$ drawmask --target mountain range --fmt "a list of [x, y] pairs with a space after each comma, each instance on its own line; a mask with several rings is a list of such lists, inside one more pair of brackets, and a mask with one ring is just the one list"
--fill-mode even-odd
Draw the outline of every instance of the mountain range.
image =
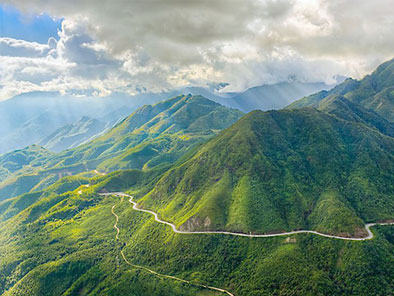
[[[152, 104], [182, 94], [200, 95], [226, 106], [248, 112], [255, 109], [266, 110], [281, 108], [297, 99], [323, 89], [328, 89], [332, 87], [321, 83], [303, 83], [292, 81], [269, 85], [258, 86], [239, 93], [219, 93], [207, 88], [197, 87], [186, 87], [172, 91], [157, 93], [144, 93], [131, 96], [119, 93], [115, 93], [107, 97], [100, 98], [90, 97], [78, 97], [60, 94], [56, 92], [36, 92], [23, 94], [0, 103], [0, 153], [4, 153], [33, 144], [41, 145], [54, 152], [59, 152], [79, 145], [98, 136], [137, 109], [145, 104]], [[91, 121], [87, 123], [87, 116]]]
[[[219, 101], [223, 105], [238, 109], [246, 113], [255, 110], [260, 110], [264, 111], [271, 110], [278, 110], [283, 108], [295, 101], [308, 95], [315, 93], [319, 91], [328, 90], [334, 87], [336, 85], [328, 85], [324, 83], [304, 83], [296, 81], [287, 81], [269, 85], [263, 85], [250, 88], [240, 93], [225, 95], [223, 99]], [[338, 78], [338, 83], [342, 79]]]
[[38, 144], [53, 152], [60, 152], [64, 150], [77, 147], [99, 136], [104, 133], [129, 115], [129, 108], [124, 107], [111, 112], [100, 118], [92, 118], [84, 115], [79, 121], [65, 125], [61, 127], [45, 138], [41, 140]]
[[[394, 293], [394, 227], [389, 225], [374, 226], [372, 239], [361, 241], [346, 239], [367, 237], [366, 223], [394, 221], [394, 147], [393, 98], [390, 93], [394, 80], [393, 60], [383, 64], [374, 72], [360, 81], [348, 79], [331, 90], [308, 96], [281, 110], [242, 112], [219, 104], [200, 95], [182, 95], [154, 104], [141, 107], [100, 136], [77, 147], [56, 153], [36, 145], [5, 154], [0, 159], [0, 294], [7, 296], [22, 295], [225, 295], [389, 295]], [[341, 240], [305, 232], [284, 236], [278, 235], [291, 230], [312, 230], [322, 234], [337, 235]], [[107, 192], [127, 192], [137, 204], [137, 212], [126, 198], [112, 195]], [[279, 234], [269, 238], [253, 237], [252, 234]], [[177, 233], [167, 223], [184, 232], [199, 231], [195, 234]]]
[[394, 207], [393, 190], [386, 184], [394, 184], [394, 139], [383, 134], [377, 129], [313, 109], [301, 109], [265, 112], [255, 111], [245, 116], [238, 122], [200, 148], [192, 158], [181, 165], [170, 170], [161, 178], [150, 193], [143, 197], [141, 203], [144, 207], [157, 210], [167, 221], [172, 221], [182, 229], [193, 230], [215, 229], [249, 233], [267, 233], [298, 229], [311, 229], [348, 236], [364, 236], [363, 223], [393, 218]]
[[342, 96], [346, 99], [354, 103], [358, 104], [367, 109], [374, 111], [382, 117], [389, 121], [394, 122], [394, 88], [393, 84], [394, 76], [394, 60], [390, 60], [379, 66], [372, 74], [368, 75], [361, 80], [355, 80], [350, 78], [328, 91], [322, 91], [310, 96], [304, 98], [291, 104], [288, 108], [298, 108], [310, 106], [319, 108], [320, 105], [331, 98]]
[[[9, 171], [8, 179], [4, 178], [7, 171], [7, 164], [0, 161], [4, 181], [0, 183], [0, 200], [46, 186], [67, 175], [94, 170], [106, 172], [122, 169], [146, 169], [171, 164], [195, 146], [205, 141], [223, 129], [229, 126], [242, 116], [242, 112], [222, 106], [201, 96], [183, 95], [152, 105], [145, 105], [120, 122], [106, 133], [99, 137], [83, 145], [55, 154], [43, 149], [47, 153], [41, 153], [29, 163], [21, 162], [17, 170]], [[15, 151], [5, 155], [10, 155], [5, 160], [20, 152]]]
[[99, 98], [93, 97], [78, 97], [65, 95], [55, 92], [33, 92], [20, 95], [4, 101], [0, 101], [0, 153], [8, 152], [15, 149], [19, 149], [32, 144], [37, 144], [60, 128], [76, 122], [85, 116], [97, 119], [110, 116], [119, 113], [120, 118], [111, 118], [111, 121], [116, 121], [132, 112], [142, 105], [157, 102], [167, 98], [167, 94], [153, 94], [149, 93], [132, 96], [116, 93], [108, 97], [103, 97]]

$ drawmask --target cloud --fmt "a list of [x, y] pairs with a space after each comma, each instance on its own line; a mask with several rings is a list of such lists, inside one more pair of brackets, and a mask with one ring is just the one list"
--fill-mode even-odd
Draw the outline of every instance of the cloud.
[[42, 44], [7, 38], [0, 38], [0, 45], [1, 52], [0, 61], [0, 99], [5, 99], [23, 92], [38, 91], [59, 91], [63, 93], [67, 93], [107, 95], [113, 90], [121, 89], [126, 92], [131, 90], [125, 89], [129, 76], [123, 68], [123, 62], [110, 56], [103, 46], [95, 42], [86, 33], [85, 26], [76, 26], [65, 21], [59, 34], [59, 40], [50, 37], [47, 44]]
[[[32, 57], [45, 60], [50, 65], [39, 75], [42, 84], [46, 75], [51, 78], [54, 73], [50, 64], [52, 59], [68, 70], [58, 73], [57, 82], [68, 87], [79, 83], [71, 83], [72, 79], [84, 81], [81, 86], [97, 85], [97, 81], [102, 80], [101, 90], [123, 89], [132, 92], [138, 89], [160, 90], [187, 85], [206, 85], [210, 83], [224, 83], [229, 84], [222, 90], [238, 90], [258, 84], [279, 82], [294, 76], [303, 81], [322, 81], [331, 82], [334, 75], [339, 74], [359, 77], [372, 70], [377, 64], [393, 56], [394, 40], [392, 33], [394, 22], [391, 10], [393, 0], [214, 0], [171, 0], [161, 1], [87, 0], [75, 1], [13, 0], [8, 2], [26, 13], [45, 12], [64, 19], [58, 42], [52, 39], [46, 44], [26, 44], [21, 41], [0, 40], [0, 51], [3, 56]], [[26, 81], [35, 82], [26, 74]]]
[[23, 57], [40, 57], [45, 56], [48, 52], [50, 48], [47, 44], [41, 44], [34, 42], [29, 42], [22, 40], [18, 40], [11, 38], [0, 38], [0, 56]]

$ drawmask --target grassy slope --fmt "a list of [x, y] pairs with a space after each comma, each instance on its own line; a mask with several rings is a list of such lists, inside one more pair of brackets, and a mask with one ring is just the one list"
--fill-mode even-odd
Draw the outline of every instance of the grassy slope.
[[[303, 109], [266, 112], [252, 112], [203, 146], [192, 158], [167, 172], [156, 185], [152, 191], [141, 199], [143, 207], [156, 209], [163, 218], [175, 222], [181, 229], [214, 229], [264, 233], [298, 229], [314, 228], [325, 232], [346, 235], [363, 235], [363, 221], [367, 222], [393, 218], [394, 206], [393, 198], [394, 194], [394, 139], [357, 122], [344, 121], [313, 109]], [[331, 223], [336, 216], [337, 223]], [[331, 197], [326, 201], [322, 202], [327, 196]]]
[[[394, 271], [394, 227], [379, 227], [373, 230], [377, 236], [374, 240], [365, 242], [349, 242], [323, 238], [311, 235], [299, 235], [288, 238], [252, 239], [219, 235], [175, 235], [168, 227], [155, 223], [149, 215], [133, 211], [129, 203], [114, 197], [101, 198], [92, 192], [103, 186], [110, 190], [121, 189], [136, 172], [131, 171], [95, 179], [97, 184], [78, 195], [76, 190], [58, 195], [50, 195], [34, 203], [6, 221], [0, 223], [0, 248], [6, 251], [0, 252], [0, 293], [7, 295], [161, 295], [214, 295], [196, 287], [158, 278], [126, 265], [118, 254], [121, 248], [132, 263], [149, 267], [162, 273], [174, 275], [200, 283], [206, 283], [231, 290], [235, 295], [365, 295], [386, 295], [393, 293], [394, 281], [391, 275]], [[115, 211], [119, 216], [120, 240], [115, 242], [114, 218], [111, 212], [112, 205], [116, 205]], [[147, 186], [142, 179], [135, 178], [136, 182], [131, 189], [136, 192]]]
[[207, 140], [221, 130], [231, 125], [243, 114], [239, 111], [227, 108], [202, 97], [189, 95], [176, 97], [162, 102], [152, 106], [148, 105], [139, 109], [103, 136], [82, 146], [60, 153], [47, 156], [31, 162], [33, 167], [25, 167], [10, 176], [0, 184], [0, 200], [8, 198], [34, 190], [45, 188], [63, 176], [71, 174], [76, 174], [90, 170], [111, 171], [122, 169], [146, 169], [173, 163], [195, 146]]
[[337, 96], [330, 98], [326, 99], [320, 103], [318, 109], [324, 112], [337, 117], [342, 120], [351, 121], [355, 123], [363, 124], [369, 127], [377, 130], [383, 134], [394, 138], [394, 123], [387, 120], [377, 114], [373, 111], [365, 108], [360, 105], [361, 104], [354, 103], [344, 97]]
[[[200, 148], [194, 155], [186, 156], [162, 177], [167, 165], [143, 172], [136, 170], [115, 173], [93, 179], [90, 188], [78, 188], [79, 182], [72, 178], [62, 180], [54, 187], [1, 202], [0, 243], [0, 290], [8, 295], [213, 295], [197, 288], [154, 277], [124, 264], [118, 252], [122, 247], [129, 261], [169, 274], [229, 289], [237, 295], [391, 295], [394, 291], [394, 227], [378, 227], [373, 230], [377, 235], [374, 240], [363, 242], [347, 242], [300, 234], [289, 238], [253, 239], [215, 235], [186, 236], [173, 234], [168, 227], [155, 223], [147, 214], [137, 213], [130, 208], [130, 204], [111, 197], [104, 198], [94, 194], [95, 190], [123, 190], [130, 187], [131, 193], [142, 198], [143, 206], [159, 209], [162, 216], [187, 229], [204, 228], [265, 232], [309, 227], [324, 232], [358, 235], [364, 222], [392, 218], [394, 189], [393, 140], [389, 135], [390, 125], [371, 114], [367, 119], [362, 108], [362, 114], [350, 106], [358, 118], [345, 118], [331, 102], [323, 110], [331, 115], [311, 109], [262, 113], [254, 112]], [[113, 217], [110, 210], [113, 204], [117, 204], [116, 211], [120, 217], [120, 242], [114, 242]], [[159, 121], [145, 128], [160, 130], [162, 125]], [[130, 143], [119, 141], [118, 149]], [[78, 155], [74, 155], [67, 163], [78, 160]]]
[[16, 150], [2, 155], [0, 155], [0, 181], [4, 180], [12, 174], [19, 171], [25, 167], [28, 167], [34, 164], [40, 165], [41, 161], [51, 155], [49, 151], [41, 147], [36, 145], [32, 145], [23, 149]]
[[105, 135], [85, 145], [57, 155], [49, 162], [53, 166], [68, 166], [80, 162], [85, 162], [87, 166], [93, 169], [98, 167], [103, 170], [130, 169], [141, 169], [150, 161], [158, 157], [168, 156], [169, 163], [172, 157], [177, 158], [176, 153], [180, 153], [194, 144], [205, 140], [210, 136], [234, 123], [242, 115], [239, 111], [227, 108], [202, 97], [189, 95], [176, 97], [152, 106], [148, 105], [139, 109], [115, 127]]

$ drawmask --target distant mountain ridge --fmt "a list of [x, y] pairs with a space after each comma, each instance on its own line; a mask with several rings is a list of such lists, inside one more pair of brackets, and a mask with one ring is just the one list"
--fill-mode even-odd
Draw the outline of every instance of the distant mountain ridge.
[[39, 145], [45, 147], [54, 152], [59, 152], [69, 148], [73, 148], [97, 135], [101, 132], [107, 127], [107, 123], [96, 119], [92, 119], [84, 115], [78, 122], [71, 124], [65, 126], [55, 131], [55, 132], [39, 142]]
[[58, 155], [51, 163], [55, 161], [68, 165], [85, 159], [88, 167], [104, 170], [109, 169], [142, 168], [149, 163], [153, 164], [155, 158], [167, 156], [170, 162], [178, 157], [180, 151], [197, 143], [234, 123], [242, 115], [240, 111], [227, 108], [220, 105], [201, 96], [183, 95], [152, 105], [146, 105], [140, 108], [109, 131], [104, 135], [71, 151], [67, 151]]
[[[39, 166], [33, 161], [30, 166], [14, 172], [0, 171], [4, 180], [8, 176], [12, 180], [6, 180], [0, 183], [0, 199], [16, 195], [51, 184], [64, 175], [75, 174], [92, 170], [98, 170], [107, 172], [122, 169], [147, 169], [159, 166], [167, 166], [173, 163], [195, 146], [205, 141], [238, 120], [243, 114], [239, 111], [225, 107], [201, 96], [183, 95], [152, 105], [146, 105], [140, 108], [117, 124], [107, 132], [93, 140], [74, 148], [57, 153], [49, 153], [39, 159]], [[86, 136], [82, 129], [92, 122], [85, 117], [76, 127], [72, 125], [65, 129], [59, 130], [59, 134], [69, 135], [70, 139], [76, 132]], [[61, 139], [60, 135], [54, 135], [53, 140]]]
[[[8, 100], [0, 102], [0, 154], [25, 147], [32, 144], [40, 144], [58, 151], [74, 147], [84, 141], [74, 141], [63, 133], [70, 129], [73, 124], [75, 129], [80, 119], [85, 116], [98, 120], [103, 120], [103, 116], [112, 113], [115, 118], [104, 120], [107, 124], [100, 132], [111, 126], [112, 122], [121, 118], [115, 113], [122, 109], [129, 111], [123, 117], [145, 104], [153, 104], [163, 100], [183, 94], [201, 95], [220, 104], [246, 112], [257, 109], [262, 110], [279, 109], [299, 98], [317, 91], [331, 87], [322, 83], [282, 82], [277, 84], [257, 86], [238, 94], [218, 93], [212, 89], [201, 87], [185, 87], [175, 90], [157, 93], [143, 93], [132, 96], [120, 93], [115, 93], [107, 97], [76, 97], [67, 95], [63, 96], [56, 92], [35, 92], [22, 94]], [[93, 134], [92, 130], [84, 136], [79, 132], [79, 137], [84, 139]], [[58, 132], [60, 138], [56, 139]]]
[[20, 95], [5, 101], [0, 101], [0, 154], [25, 147], [32, 144], [36, 144], [43, 139], [66, 125], [76, 123], [81, 117], [86, 116], [97, 119], [122, 108], [126, 107], [130, 113], [142, 105], [148, 103], [154, 103], [167, 98], [167, 94], [163, 93], [155, 94], [150, 93], [133, 96], [115, 93], [108, 97], [103, 98], [63, 96], [56, 92], [35, 92]]
[[305, 83], [294, 81], [282, 82], [270, 85], [263, 85], [250, 88], [243, 92], [238, 94], [234, 94], [226, 98], [221, 99], [220, 103], [240, 110], [246, 113], [255, 110], [260, 110], [264, 111], [271, 110], [278, 110], [283, 108], [296, 100], [319, 91], [330, 89], [336, 85], [329, 85], [322, 83]]
[[324, 104], [323, 102], [337, 96], [341, 96], [352, 102], [360, 104], [364, 108], [372, 110], [384, 118], [389, 121], [394, 122], [394, 58], [382, 64], [371, 74], [358, 81], [350, 78], [328, 91], [322, 91], [316, 94], [306, 97], [291, 104], [286, 108], [314, 107], [319, 108], [320, 104]]
[[87, 116], [83, 116], [80, 120], [74, 123], [63, 126], [39, 142], [38, 145], [42, 146], [54, 152], [60, 152], [67, 149], [74, 148], [98, 137], [107, 131], [124, 118], [129, 115], [129, 108], [124, 106], [99, 118], [91, 118]]

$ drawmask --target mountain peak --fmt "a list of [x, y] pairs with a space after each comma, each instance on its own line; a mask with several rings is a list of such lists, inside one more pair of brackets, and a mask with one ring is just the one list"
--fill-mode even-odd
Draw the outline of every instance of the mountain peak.
[[140, 169], [173, 162], [195, 145], [206, 140], [235, 122], [243, 115], [240, 111], [225, 107], [201, 96], [187, 95], [180, 95], [152, 105], [146, 105], [138, 109], [115, 126], [106, 133], [89, 142], [73, 149], [66, 150], [53, 159], [53, 163], [59, 162], [59, 166], [75, 166], [79, 168], [78, 164], [84, 161], [85, 167], [102, 170], [129, 169]]
[[389, 121], [394, 122], [394, 58], [382, 64], [371, 74], [366, 76], [361, 80], [348, 79], [327, 92], [320, 92], [302, 99], [291, 104], [286, 108], [318, 107], [320, 105], [324, 104], [323, 100], [329, 100], [334, 97], [341, 96], [350, 101], [359, 104], [366, 109], [370, 109]]
[[[216, 113], [224, 112], [229, 114], [232, 113], [237, 117], [241, 116], [242, 112], [227, 108], [200, 95], [194, 95], [188, 94], [186, 95], [181, 95], [153, 105], [146, 105], [138, 109], [117, 127], [117, 131], [125, 134], [139, 129], [148, 132], [160, 133], [166, 131], [171, 133], [190, 128], [196, 130], [197, 126], [196, 121], [199, 121], [203, 126], [202, 128], [207, 130], [212, 129], [222, 129], [223, 125], [218, 118], [212, 119]], [[210, 122], [212, 128], [208, 128], [207, 125], [200, 121], [203, 117]]]
[[87, 121], [91, 120], [91, 118], [87, 116], [83, 116], [82, 118], [81, 116], [80, 122], [89, 122]]
[[[172, 221], [182, 229], [190, 231], [205, 230], [222, 230], [249, 233], [267, 233], [309, 228], [329, 233], [348, 235], [363, 235], [363, 218], [382, 215], [381, 209], [366, 210], [362, 201], [356, 206], [346, 199], [352, 195], [352, 190], [359, 190], [363, 184], [354, 184], [353, 175], [358, 172], [372, 184], [378, 184], [389, 174], [381, 171], [379, 165], [370, 165], [374, 175], [364, 175], [356, 170], [359, 165], [369, 159], [373, 162], [377, 159], [390, 161], [394, 152], [394, 141], [362, 124], [345, 123], [341, 119], [312, 108], [274, 111], [253, 111], [201, 147], [195, 155], [183, 163], [164, 174], [153, 190], [142, 198], [141, 205], [147, 208], [159, 210], [164, 220]], [[388, 209], [384, 211], [386, 218], [392, 213]], [[356, 187], [346, 187], [349, 183]], [[204, 221], [210, 221], [208, 226]], [[367, 149], [371, 154], [366, 154]]]

